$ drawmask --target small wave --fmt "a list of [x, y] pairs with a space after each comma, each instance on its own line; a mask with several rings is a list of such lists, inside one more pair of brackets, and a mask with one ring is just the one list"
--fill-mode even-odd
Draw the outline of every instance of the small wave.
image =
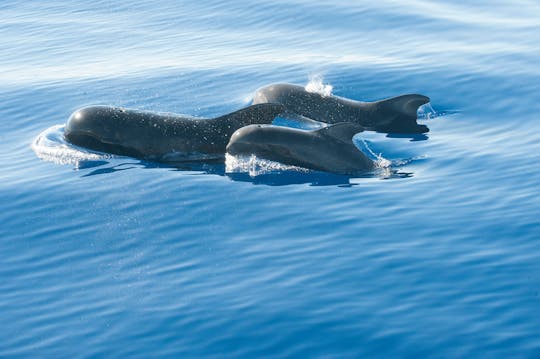
[[310, 76], [310, 79], [308, 83], [305, 87], [305, 91], [313, 93], [317, 93], [323, 96], [323, 97], [327, 97], [332, 95], [333, 86], [329, 84], [325, 84], [323, 83], [323, 79], [321, 75], [312, 75], [314, 76]]
[[64, 125], [56, 125], [45, 130], [36, 137], [31, 146], [36, 155], [42, 160], [64, 165], [73, 165], [77, 168], [83, 162], [105, 160], [112, 158], [112, 155], [96, 153], [87, 151], [67, 143], [64, 138]]
[[286, 165], [281, 163], [260, 158], [254, 155], [246, 156], [234, 156], [227, 153], [225, 157], [225, 171], [228, 173], [248, 173], [251, 177], [255, 177], [269, 173], [283, 171], [293, 171], [306, 173], [310, 170], [301, 167]]
[[376, 168], [383, 169], [389, 169], [392, 165], [392, 161], [389, 160], [383, 157], [381, 153], [377, 154], [371, 149], [366, 140], [362, 138], [358, 138], [358, 140], [354, 141], [357, 146], [360, 150], [374, 161]]
[[416, 156], [408, 158], [392, 160], [392, 166], [397, 167], [402, 167], [412, 163], [415, 162], [424, 160], [428, 158], [426, 155], [419, 155], [421, 156]]
[[438, 117], [442, 115], [442, 113], [437, 112], [432, 106], [430, 102], [419, 107], [417, 111], [417, 117], [420, 119], [428, 119], [426, 120], [432, 119]]

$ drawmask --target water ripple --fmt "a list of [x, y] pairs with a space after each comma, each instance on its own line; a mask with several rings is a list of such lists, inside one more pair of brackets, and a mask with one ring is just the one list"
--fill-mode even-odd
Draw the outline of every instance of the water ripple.
[[[88, 357], [92, 356], [145, 357], [413, 357], [538, 357], [540, 274], [539, 170], [538, 91], [538, 5], [532, 1], [507, 2], [431, 3], [426, 1], [361, 3], [341, 1], [278, 1], [261, 3], [185, 2], [18, 2], [0, 1], [0, 119], [0, 287], [0, 356]], [[73, 111], [83, 106], [101, 104], [213, 117], [245, 106], [256, 89], [275, 81], [302, 84], [319, 75], [325, 78], [316, 89], [358, 100], [370, 101], [406, 93], [424, 93], [433, 101], [421, 118], [431, 129], [423, 140], [364, 131], [361, 138], [374, 153], [383, 155], [402, 176], [370, 176], [358, 178], [309, 173], [229, 173], [224, 165], [179, 168], [122, 157], [109, 157], [79, 150], [63, 142], [61, 126]]]

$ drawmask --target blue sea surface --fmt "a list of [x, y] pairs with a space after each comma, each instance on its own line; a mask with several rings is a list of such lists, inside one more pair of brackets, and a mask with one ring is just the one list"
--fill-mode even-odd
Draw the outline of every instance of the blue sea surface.
[[[540, 4], [535, 1], [400, 1], [354, 2], [337, 0], [248, 2], [202, 1], [0, 1], [0, 357], [72, 358], [77, 357], [325, 357], [344, 358], [371, 357], [540, 357]], [[431, 130], [423, 140], [364, 131], [356, 137], [372, 151], [392, 164], [379, 172], [355, 178], [310, 171], [269, 168], [253, 165], [231, 171], [227, 166], [211, 164], [183, 168], [125, 157], [97, 155], [75, 149], [62, 141], [62, 126], [76, 108], [99, 104], [212, 117], [246, 107], [256, 89], [278, 81], [305, 85], [312, 81], [331, 86], [335, 95], [369, 102], [409, 92], [430, 96], [432, 108], [419, 117]]]

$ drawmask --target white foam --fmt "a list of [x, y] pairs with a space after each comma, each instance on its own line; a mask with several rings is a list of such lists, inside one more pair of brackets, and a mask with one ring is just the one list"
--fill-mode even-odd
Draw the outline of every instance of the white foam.
[[435, 111], [431, 104], [432, 103], [428, 103], [423, 105], [418, 108], [417, 115], [419, 119], [428, 119], [428, 120], [439, 116], [440, 114]]
[[325, 84], [324, 85], [322, 76], [318, 75], [312, 75], [311, 77], [310, 75], [310, 80], [306, 86], [305, 85], [305, 90], [312, 93], [317, 93], [323, 96], [323, 97], [327, 97], [332, 95], [332, 92], [333, 86], [329, 84]]
[[225, 157], [225, 172], [230, 173], [247, 173], [252, 177], [257, 177], [257, 176], [269, 173], [282, 171], [286, 171], [309, 172], [309, 170], [301, 167], [286, 165], [273, 161], [262, 159], [254, 155], [246, 156], [234, 156], [227, 153]]
[[365, 154], [373, 160], [377, 168], [383, 169], [390, 168], [393, 162], [383, 157], [381, 153], [377, 154], [372, 150], [365, 139], [356, 137], [357, 141], [353, 140], [364, 154]]
[[64, 125], [56, 125], [45, 130], [36, 137], [31, 146], [33, 150], [40, 159], [58, 164], [67, 165], [74, 165], [78, 167], [80, 162], [87, 161], [105, 160], [111, 158], [111, 155], [89, 152], [69, 144], [64, 140]]

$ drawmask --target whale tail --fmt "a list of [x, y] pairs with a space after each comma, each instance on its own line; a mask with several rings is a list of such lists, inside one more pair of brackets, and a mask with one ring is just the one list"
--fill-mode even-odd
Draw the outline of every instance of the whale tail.
[[269, 103], [263, 103], [250, 106], [242, 109], [219, 117], [214, 120], [219, 121], [226, 121], [232, 123], [238, 128], [252, 124], [270, 124], [278, 114], [284, 112], [284, 106], [279, 104]]
[[373, 127], [377, 132], [398, 133], [422, 133], [429, 132], [429, 127], [417, 123], [417, 112], [419, 107], [429, 102], [429, 97], [416, 94], [408, 94], [374, 102], [370, 104], [373, 109], [373, 113], [377, 113], [380, 120], [376, 120]]

